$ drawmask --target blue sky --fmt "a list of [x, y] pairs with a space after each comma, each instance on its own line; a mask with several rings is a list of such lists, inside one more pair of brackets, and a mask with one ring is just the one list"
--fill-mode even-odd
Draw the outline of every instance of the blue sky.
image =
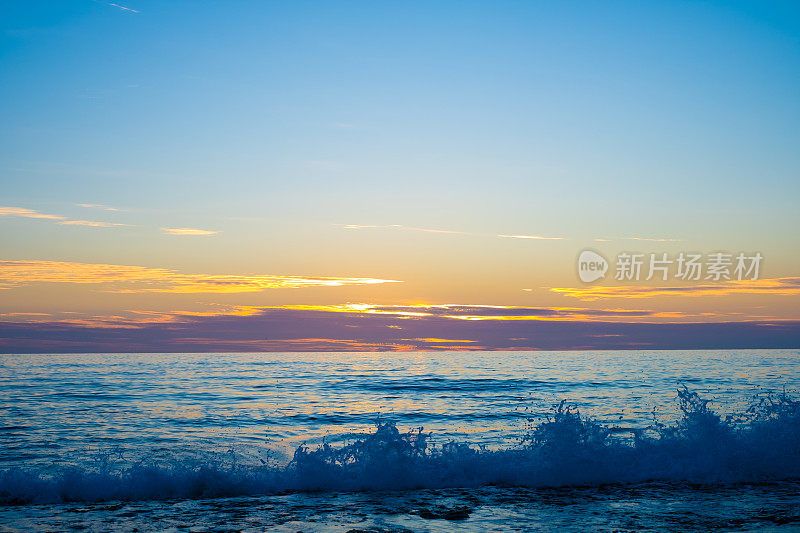
[[[91, 198], [110, 204], [258, 216], [267, 208], [292, 216], [305, 206], [332, 220], [343, 207], [357, 218], [410, 217], [442, 223], [467, 207], [476, 225], [496, 219], [525, 223], [570, 209], [651, 211], [655, 206], [630, 205], [658, 198], [669, 208], [686, 207], [690, 214], [717, 202], [751, 209], [754, 200], [768, 200], [770, 210], [797, 194], [800, 57], [797, 9], [767, 4], [659, 3], [636, 4], [432, 3], [126, 2], [137, 14], [101, 2], [28, 2], [6, 5], [3, 18], [2, 159], [6, 176], [23, 177], [19, 169], [31, 169], [32, 178], [11, 180], [4, 194], [21, 201], [36, 202]], [[529, 212], [507, 211], [510, 193], [523, 196]], [[594, 187], [593, 195], [575, 194]]]
[[[572, 259], [589, 244], [610, 255], [633, 246], [627, 237], [672, 238], [678, 243], [653, 243], [645, 250], [762, 251], [769, 277], [797, 276], [800, 170], [800, 5], [790, 2], [178, 2], [88, 1], [3, 3], [0, 7], [0, 170], [3, 205], [79, 220], [99, 220], [119, 226], [59, 225], [50, 220], [1, 216], [3, 259], [136, 265], [221, 274], [265, 273], [398, 279], [406, 282], [378, 294], [357, 292], [332, 299], [519, 304], [521, 288], [573, 284]], [[162, 228], [199, 228], [217, 233], [201, 238], [164, 235]], [[352, 225], [454, 230], [465, 234], [438, 234], [402, 229], [344, 229]], [[560, 241], [511, 242], [500, 234], [558, 236]], [[116, 212], [77, 204], [113, 206]]]

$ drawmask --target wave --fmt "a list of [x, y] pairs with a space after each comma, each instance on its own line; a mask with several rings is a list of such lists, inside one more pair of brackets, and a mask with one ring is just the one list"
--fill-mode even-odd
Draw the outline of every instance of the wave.
[[149, 459], [120, 467], [105, 459], [87, 467], [67, 467], [54, 472], [21, 467], [0, 470], [0, 505], [64, 502], [88, 502], [116, 500], [185, 499], [285, 493], [295, 491], [349, 491], [498, 486], [542, 487], [581, 486], [658, 481], [702, 484], [770, 482], [800, 478], [800, 402], [785, 394], [757, 396], [746, 411], [723, 418], [708, 407], [709, 402], [684, 386], [676, 397], [683, 416], [671, 426], [654, 420], [650, 428], [634, 431], [631, 438], [621, 438], [615, 428], [583, 416], [563, 401], [542, 423], [532, 428], [518, 444], [501, 449], [477, 448], [454, 440], [437, 446], [421, 428], [403, 433], [391, 422], [379, 423], [375, 431], [341, 446], [326, 444], [313, 448], [300, 445], [287, 465], [244, 463], [231, 458]]

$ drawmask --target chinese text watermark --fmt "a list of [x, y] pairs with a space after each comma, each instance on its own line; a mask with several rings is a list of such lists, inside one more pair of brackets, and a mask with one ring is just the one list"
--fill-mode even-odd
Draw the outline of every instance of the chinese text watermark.
[[[622, 281], [658, 280], [663, 281], [670, 279], [689, 281], [707, 280], [711, 281], [748, 280], [758, 280], [760, 273], [760, 267], [763, 257], [759, 252], [749, 253], [740, 252], [736, 254], [723, 252], [716, 252], [707, 254], [684, 252], [673, 255], [666, 253], [634, 253], [622, 252], [617, 255], [613, 271], [615, 280]], [[578, 273], [581, 281], [589, 283], [605, 277], [610, 265], [603, 256], [593, 250], [584, 250], [578, 257]]]

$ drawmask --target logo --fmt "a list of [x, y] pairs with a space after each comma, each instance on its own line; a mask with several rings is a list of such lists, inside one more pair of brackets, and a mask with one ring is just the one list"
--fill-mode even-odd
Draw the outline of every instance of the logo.
[[591, 250], [583, 250], [578, 257], [578, 273], [580, 280], [586, 283], [590, 283], [604, 277], [609, 267], [607, 260], [599, 254]]

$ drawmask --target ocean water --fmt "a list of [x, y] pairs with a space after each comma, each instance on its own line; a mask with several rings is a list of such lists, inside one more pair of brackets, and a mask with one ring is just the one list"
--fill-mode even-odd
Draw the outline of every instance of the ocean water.
[[459, 531], [600, 530], [619, 531], [800, 530], [800, 350], [700, 351], [497, 352], [0, 355], [0, 531], [185, 531]]

